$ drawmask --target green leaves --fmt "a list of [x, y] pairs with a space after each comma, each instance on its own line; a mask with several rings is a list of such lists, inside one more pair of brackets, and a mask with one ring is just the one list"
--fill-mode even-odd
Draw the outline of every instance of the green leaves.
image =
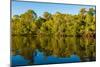
[[[19, 34], [17, 35], [24, 34], [39, 35], [43, 34], [46, 35], [62, 36], [76, 36], [78, 35], [83, 37], [83, 36], [87, 37], [88, 34], [89, 38], [91, 34], [93, 36], [95, 33], [95, 21], [96, 23], [95, 16], [95, 10], [96, 9], [92, 8], [87, 9], [83, 8], [79, 11], [81, 12], [77, 15], [68, 14], [64, 14], [59, 12], [54, 13], [56, 14], [51, 14], [47, 12], [44, 12], [43, 16], [37, 17], [37, 13], [36, 15], [35, 11], [31, 10], [31, 9], [20, 15], [17, 15], [13, 16], [11, 25], [12, 29], [12, 34]], [[90, 33], [91, 32], [93, 33]]]

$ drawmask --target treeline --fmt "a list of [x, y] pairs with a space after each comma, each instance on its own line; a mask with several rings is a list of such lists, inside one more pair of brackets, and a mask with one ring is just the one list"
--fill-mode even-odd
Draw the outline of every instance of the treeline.
[[95, 9], [93, 8], [85, 9], [87, 8], [83, 8], [79, 10], [81, 11], [76, 15], [69, 14], [65, 14], [58, 12], [54, 13], [56, 14], [47, 13], [49, 12], [44, 12], [43, 16], [39, 16], [38, 18], [37, 14], [33, 11], [35, 10], [31, 10], [31, 9], [22, 14], [18, 15], [15, 15], [12, 17], [11, 28], [12, 35], [44, 35], [53, 36], [51, 35], [56, 36], [75, 36], [90, 37], [95, 37], [96, 32], [95, 31], [96, 18], [95, 17]]

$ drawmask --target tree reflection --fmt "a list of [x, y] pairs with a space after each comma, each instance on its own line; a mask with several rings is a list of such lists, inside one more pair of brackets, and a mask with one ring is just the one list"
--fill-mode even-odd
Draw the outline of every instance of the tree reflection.
[[96, 49], [95, 39], [93, 38], [83, 38], [79, 37], [81, 38], [75, 37], [56, 37], [50, 36], [52, 37], [45, 36], [41, 37], [43, 36], [40, 37], [36, 36], [38, 37], [26, 36], [12, 36], [12, 46], [11, 44], [12, 51], [12, 55], [20, 55], [24, 57], [26, 59], [30, 60], [29, 64], [33, 64], [34, 62], [34, 58], [37, 54], [36, 50], [40, 51], [41, 53], [42, 51], [45, 56], [46, 57], [50, 56], [54, 56], [59, 58], [60, 57], [69, 57], [74, 54], [80, 57], [81, 61], [94, 61], [96, 56], [96, 52], [95, 47]]

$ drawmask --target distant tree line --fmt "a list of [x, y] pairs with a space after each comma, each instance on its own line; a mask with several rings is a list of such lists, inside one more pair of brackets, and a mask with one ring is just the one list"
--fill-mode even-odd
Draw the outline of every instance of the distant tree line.
[[96, 21], [95, 14], [95, 9], [93, 8], [85, 9], [87, 8], [82, 8], [79, 13], [75, 15], [71, 14], [65, 14], [58, 12], [54, 13], [56, 14], [47, 13], [49, 12], [44, 12], [43, 16], [40, 16], [38, 17], [35, 11], [30, 9], [24, 13], [19, 15], [14, 15], [11, 20], [12, 20], [11, 23], [11, 31], [12, 35], [31, 35], [35, 36], [33, 35], [39, 36], [44, 35], [53, 36], [51, 35], [56, 36], [74, 36], [89, 37], [95, 37], [96, 32], [95, 30], [96, 26], [95, 28]]

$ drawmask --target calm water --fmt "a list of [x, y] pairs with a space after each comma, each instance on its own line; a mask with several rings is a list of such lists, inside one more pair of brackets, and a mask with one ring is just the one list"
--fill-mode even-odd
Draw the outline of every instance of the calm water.
[[80, 62], [89, 61], [95, 61], [96, 53], [95, 49], [96, 45], [95, 43], [95, 39], [91, 38], [85, 38], [69, 37], [38, 37], [26, 36], [28, 37], [22, 36], [12, 36], [12, 41], [11, 50], [12, 54], [11, 57], [11, 62], [13, 66], [24, 65], [31, 65], [46, 64], [62, 63]]

